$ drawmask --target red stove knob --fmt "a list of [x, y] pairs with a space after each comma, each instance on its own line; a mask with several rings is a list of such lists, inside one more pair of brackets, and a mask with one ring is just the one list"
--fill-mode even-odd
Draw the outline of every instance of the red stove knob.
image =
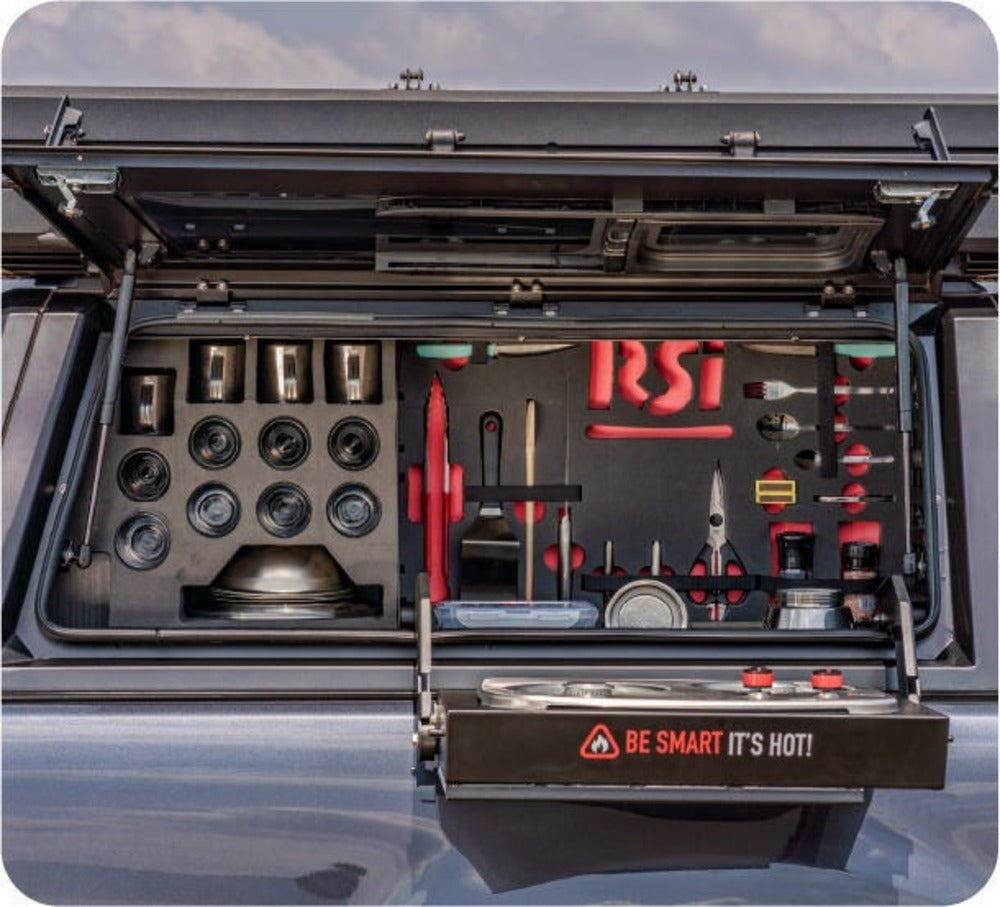
[[838, 670], [834, 669], [822, 669], [813, 671], [811, 679], [813, 689], [819, 691], [834, 691], [842, 689], [844, 684], [842, 673]]
[[743, 671], [742, 678], [743, 686], [748, 689], [767, 689], [773, 686], [774, 680], [774, 674], [772, 670], [765, 666], [754, 666]]

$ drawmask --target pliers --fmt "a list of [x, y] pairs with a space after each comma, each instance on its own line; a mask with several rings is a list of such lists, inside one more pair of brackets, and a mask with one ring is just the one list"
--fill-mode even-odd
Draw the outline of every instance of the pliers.
[[[690, 576], [702, 576], [717, 577], [746, 575], [746, 571], [739, 557], [726, 537], [725, 495], [721, 464], [717, 461], [712, 482], [709, 515], [709, 530], [706, 542], [697, 555], [689, 572]], [[747, 590], [711, 590], [691, 590], [687, 593], [692, 602], [699, 605], [707, 605], [709, 619], [719, 621], [723, 620], [728, 605], [737, 605], [744, 601], [748, 594]]]

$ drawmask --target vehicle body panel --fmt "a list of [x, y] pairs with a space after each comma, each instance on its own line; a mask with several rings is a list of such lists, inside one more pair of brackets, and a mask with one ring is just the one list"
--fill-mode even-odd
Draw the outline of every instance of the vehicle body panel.
[[[47, 903], [133, 903], [153, 897], [159, 903], [314, 903], [582, 903], [612, 899], [638, 903], [678, 903], [738, 897], [744, 903], [949, 903], [978, 891], [994, 869], [997, 806], [990, 778], [996, 762], [996, 704], [933, 705], [952, 719], [947, 788], [941, 791], [876, 791], [847, 854], [833, 822], [824, 848], [797, 857], [792, 851], [756, 868], [682, 868], [657, 873], [655, 863], [717, 862], [720, 842], [734, 846], [721, 824], [699, 826], [707, 836], [691, 841], [691, 822], [677, 821], [665, 837], [644, 807], [570, 804], [487, 805], [469, 820], [442, 820], [433, 787], [416, 787], [411, 770], [412, 707], [406, 702], [8, 704], [4, 722], [4, 865], [11, 878], [28, 895]], [[530, 811], [530, 823], [519, 817], [523, 840], [508, 842], [492, 860], [481, 844], [494, 834], [495, 810]], [[460, 829], [463, 844], [479, 862], [495, 893], [447, 833]], [[737, 839], [745, 862], [755, 847], [745, 829]], [[557, 865], [543, 863], [537, 856], [558, 849], [563, 855]], [[842, 869], [821, 865], [832, 856], [848, 856]], [[614, 828], [620, 839], [602, 841], [600, 828]], [[597, 835], [588, 855], [584, 837]]]

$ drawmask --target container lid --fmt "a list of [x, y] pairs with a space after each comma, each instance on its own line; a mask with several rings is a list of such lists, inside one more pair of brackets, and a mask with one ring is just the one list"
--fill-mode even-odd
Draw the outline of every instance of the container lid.
[[685, 628], [688, 624], [687, 610], [679, 594], [669, 586], [652, 580], [638, 580], [624, 586], [618, 590], [609, 602], [605, 614], [605, 625], [611, 628]]

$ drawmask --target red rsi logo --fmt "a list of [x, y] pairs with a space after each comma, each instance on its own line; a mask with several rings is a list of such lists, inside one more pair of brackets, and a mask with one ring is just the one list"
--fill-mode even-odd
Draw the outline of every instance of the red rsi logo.
[[[683, 410], [693, 399], [694, 385], [692, 376], [680, 362], [680, 356], [697, 354], [702, 344], [693, 340], [664, 341], [657, 346], [653, 359], [654, 367], [667, 386], [667, 392], [654, 396], [641, 382], [649, 367], [647, 348], [642, 342], [626, 340], [618, 343], [619, 353], [625, 360], [615, 373], [614, 341], [596, 341], [591, 344], [591, 363], [588, 408], [592, 410], [610, 409], [615, 388], [626, 402], [655, 416], [670, 416]], [[724, 360], [722, 356], [710, 355], [701, 358], [698, 403], [699, 410], [717, 410], [721, 408]], [[706, 341], [703, 348], [705, 353], [721, 353], [725, 347], [721, 341]]]

